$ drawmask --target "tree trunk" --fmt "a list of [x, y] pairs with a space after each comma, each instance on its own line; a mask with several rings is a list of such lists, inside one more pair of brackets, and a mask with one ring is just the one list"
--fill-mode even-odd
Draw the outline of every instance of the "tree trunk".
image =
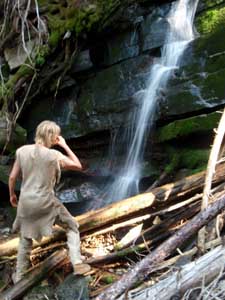
[[205, 225], [224, 209], [225, 205], [225, 194], [220, 199], [213, 203], [206, 209], [195, 216], [192, 220], [188, 222], [178, 231], [170, 238], [163, 243], [151, 253], [148, 255], [141, 261], [130, 271], [121, 277], [121, 279], [113, 284], [101, 294], [95, 300], [113, 300], [128, 289], [129, 289], [138, 281], [143, 281], [146, 276], [149, 275], [156, 265], [161, 262], [170, 255], [186, 241], [192, 236], [197, 233], [199, 229]]

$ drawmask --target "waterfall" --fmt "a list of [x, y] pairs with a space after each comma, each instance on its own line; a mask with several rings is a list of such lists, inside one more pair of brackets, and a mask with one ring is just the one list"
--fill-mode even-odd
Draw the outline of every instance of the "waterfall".
[[141, 175], [141, 165], [143, 161], [143, 156], [146, 142], [146, 138], [153, 123], [160, 91], [161, 91], [166, 87], [168, 80], [175, 69], [179, 68], [180, 60], [187, 46], [195, 37], [193, 25], [194, 18], [198, 2], [198, 0], [180, 0], [172, 4], [171, 9], [168, 15], [168, 19], [169, 27], [166, 40], [161, 52], [161, 56], [152, 66], [150, 71], [146, 89], [143, 93], [143, 95], [140, 100], [140, 107], [137, 111], [134, 117], [133, 126], [129, 134], [129, 140], [127, 143], [127, 158], [122, 169], [118, 172], [117, 177], [111, 185], [107, 189], [107, 196], [104, 196], [110, 201], [119, 200], [138, 193], [139, 186], [139, 182]]

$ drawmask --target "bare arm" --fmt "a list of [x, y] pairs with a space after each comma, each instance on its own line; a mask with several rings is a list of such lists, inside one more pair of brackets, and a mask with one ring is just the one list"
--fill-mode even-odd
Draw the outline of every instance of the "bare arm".
[[8, 183], [9, 187], [10, 198], [10, 202], [13, 207], [17, 207], [17, 197], [15, 193], [15, 187], [16, 181], [20, 172], [20, 167], [18, 161], [16, 160], [13, 166], [12, 170], [10, 174]]
[[66, 152], [67, 156], [68, 159], [64, 161], [60, 162], [61, 166], [63, 169], [74, 170], [82, 170], [82, 166], [81, 163], [77, 157], [70, 148], [67, 144], [65, 140], [62, 136], [60, 136], [57, 138], [57, 142], [56, 144], [63, 148]]

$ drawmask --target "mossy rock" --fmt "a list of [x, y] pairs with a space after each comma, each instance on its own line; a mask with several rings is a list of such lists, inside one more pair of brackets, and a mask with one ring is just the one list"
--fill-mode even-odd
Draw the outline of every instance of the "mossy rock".
[[176, 73], [175, 78], [171, 79], [168, 86], [166, 101], [166, 105], [162, 104], [161, 113], [161, 118], [165, 118], [173, 116], [179, 116], [183, 114], [196, 112], [206, 108], [215, 108], [225, 104], [225, 46], [224, 39], [225, 17], [225, 4], [223, 4], [202, 12], [196, 19], [197, 30], [201, 34], [197, 39], [190, 44], [183, 57], [182, 61], [182, 65]]
[[[26, 135], [26, 130], [19, 125], [17, 123], [16, 126], [12, 133], [12, 135], [8, 144], [6, 148], [7, 151], [14, 153], [18, 147], [19, 147], [26, 143], [26, 139], [27, 133]], [[3, 149], [6, 143], [7, 139], [8, 131], [7, 126], [7, 122], [5, 118], [1, 116], [0, 117], [0, 149]]]
[[218, 6], [214, 6], [214, 8], [209, 9], [205, 11], [197, 17], [197, 28], [201, 35], [202, 34], [211, 34], [211, 33], [216, 31], [223, 25], [225, 25], [225, 4], [223, 3], [222, 5]]
[[168, 163], [165, 165], [164, 169], [168, 174], [173, 173], [175, 173], [177, 170], [186, 169], [186, 176], [191, 175], [206, 169], [206, 168], [208, 161], [210, 150], [208, 149], [202, 149], [188, 148], [178, 147], [164, 146], [164, 151], [168, 154], [167, 159]]
[[214, 128], [216, 128], [221, 117], [220, 113], [215, 112], [215, 113], [201, 115], [193, 117], [175, 121], [158, 129], [156, 135], [157, 141], [160, 142], [164, 142], [168, 141], [182, 137], [190, 136], [194, 134], [201, 134], [205, 132], [212, 132]]
[[105, 1], [101, 0], [79, 2], [73, 1], [68, 1], [65, 3], [62, 1], [50, 1], [38, 0], [39, 4], [41, 8], [45, 8], [47, 12], [48, 21], [48, 25], [50, 32], [49, 43], [50, 47], [56, 47], [61, 39], [62, 39], [65, 33], [69, 31], [76, 37], [82, 34], [83, 32], [88, 33], [94, 27], [97, 29], [107, 23], [107, 16], [117, 7], [120, 2], [113, 0]]

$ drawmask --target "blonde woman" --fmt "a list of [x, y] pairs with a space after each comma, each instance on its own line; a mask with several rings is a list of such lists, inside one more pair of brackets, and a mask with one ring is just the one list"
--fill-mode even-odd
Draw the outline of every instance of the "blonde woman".
[[[49, 121], [42, 121], [36, 129], [35, 144], [23, 146], [16, 151], [16, 159], [9, 177], [9, 183], [10, 201], [12, 206], [17, 208], [17, 213], [13, 226], [13, 232], [20, 232], [20, 240], [18, 250], [15, 279], [16, 282], [22, 279], [24, 273], [29, 266], [29, 258], [32, 247], [32, 239], [39, 241], [45, 236], [49, 236], [52, 232], [52, 228], [55, 223], [59, 224], [65, 228], [67, 233], [67, 243], [71, 262], [74, 268], [75, 274], [82, 274], [86, 272], [90, 269], [89, 265], [83, 264], [80, 252], [80, 237], [78, 229], [78, 225], [72, 216], [62, 204], [55, 196], [54, 191], [54, 187], [56, 183], [60, 178], [60, 169], [78, 170], [82, 170], [82, 166], [78, 158], [69, 147], [64, 139], [60, 134], [60, 128], [55, 122]], [[20, 195], [17, 207], [17, 197], [15, 193], [15, 186], [17, 178], [21, 173], [22, 181]], [[64, 155], [60, 152], [50, 148], [54, 145], [58, 145], [64, 149], [67, 155]]]

